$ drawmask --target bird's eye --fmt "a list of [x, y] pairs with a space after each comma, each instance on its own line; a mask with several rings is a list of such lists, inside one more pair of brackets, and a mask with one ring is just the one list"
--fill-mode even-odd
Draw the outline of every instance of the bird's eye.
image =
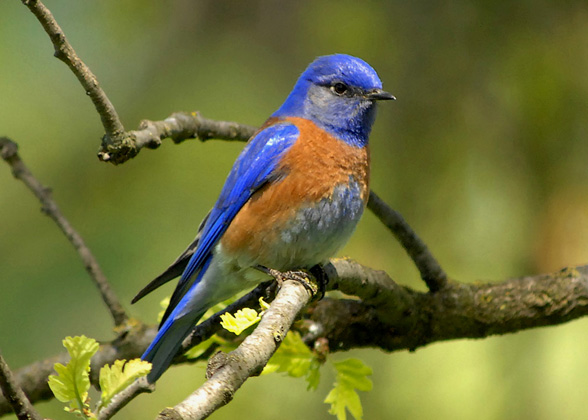
[[348, 89], [349, 89], [347, 85], [343, 83], [339, 82], [337, 82], [331, 86], [331, 91], [335, 93], [337, 95], [341, 96], [347, 93]]

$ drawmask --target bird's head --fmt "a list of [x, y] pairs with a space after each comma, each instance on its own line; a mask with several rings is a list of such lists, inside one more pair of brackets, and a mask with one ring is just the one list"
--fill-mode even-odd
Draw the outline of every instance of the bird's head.
[[367, 144], [368, 137], [375, 117], [375, 101], [395, 99], [391, 94], [382, 90], [382, 84], [375, 70], [363, 60], [355, 57], [343, 54], [336, 54], [318, 58], [307, 67], [298, 80], [292, 91], [284, 103], [272, 116], [277, 117], [300, 117], [309, 119], [325, 130], [352, 145], [361, 147]]

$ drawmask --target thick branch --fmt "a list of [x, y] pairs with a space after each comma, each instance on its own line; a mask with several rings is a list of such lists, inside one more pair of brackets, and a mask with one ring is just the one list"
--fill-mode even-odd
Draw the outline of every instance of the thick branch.
[[[311, 347], [316, 339], [326, 339], [332, 352], [360, 347], [377, 347], [386, 351], [413, 350], [433, 342], [464, 338], [483, 338], [491, 335], [511, 333], [525, 329], [559, 324], [588, 315], [588, 266], [563, 270], [557, 273], [511, 279], [498, 283], [478, 283], [466, 284], [451, 282], [437, 293], [422, 293], [397, 284], [384, 272], [371, 269], [351, 260], [335, 259], [327, 268], [330, 289], [338, 289], [347, 294], [359, 296], [361, 300], [342, 299], [338, 300], [326, 298], [309, 306], [303, 314], [308, 331], [303, 338]], [[129, 322], [128, 329], [112, 342], [102, 344], [99, 351], [92, 360], [92, 371], [95, 375], [101, 366], [115, 360], [139, 357], [154, 337], [157, 329]], [[54, 358], [38, 362], [17, 371], [15, 375], [17, 382], [33, 403], [52, 397], [47, 385], [47, 376], [53, 373], [53, 364], [57, 362], [66, 363], [68, 357], [66, 353]], [[0, 398], [0, 415], [11, 412], [11, 407], [5, 399]], [[212, 334], [220, 326], [216, 323], [206, 334]], [[186, 361], [180, 356], [175, 362]], [[199, 335], [192, 343], [199, 343]], [[251, 301], [258, 298], [257, 293]]]
[[75, 75], [81, 84], [87, 94], [91, 99], [100, 117], [106, 133], [106, 138], [116, 141], [124, 132], [124, 128], [113, 105], [99, 85], [97, 78], [78, 56], [73, 48], [67, 40], [63, 31], [56, 21], [51, 13], [40, 0], [21, 0], [23, 4], [29, 8], [39, 21], [50, 38], [55, 50], [54, 56], [66, 64]]
[[43, 186], [32, 174], [21, 159], [17, 152], [18, 148], [17, 144], [5, 137], [0, 137], [0, 155], [11, 167], [14, 177], [22, 181], [34, 194], [38, 198], [42, 205], [42, 211], [54, 221], [72, 244], [78, 253], [88, 273], [94, 282], [101, 294], [103, 300], [107, 306], [117, 326], [122, 324], [127, 320], [127, 316], [122, 306], [108, 282], [97, 261], [77, 231], [73, 228], [69, 222], [63, 215], [55, 202], [52, 198], [50, 189]]
[[43, 418], [34, 408], [22, 390], [16, 382], [10, 369], [0, 353], [0, 387], [3, 395], [13, 408], [14, 412], [19, 420], [43, 420]]
[[204, 419], [217, 409], [231, 401], [235, 393], [245, 381], [251, 376], [260, 374], [262, 370], [285, 336], [298, 313], [309, 301], [310, 295], [300, 283], [291, 281], [285, 281], [273, 302], [252, 334], [247, 337], [237, 349], [227, 354], [219, 353], [213, 357], [209, 363], [208, 380], [198, 389], [182, 402], [171, 409], [166, 409], [159, 414], [158, 419], [184, 419]]
[[347, 293], [356, 293], [358, 282], [364, 284], [368, 291], [362, 301], [326, 299], [316, 304], [309, 312], [310, 331], [320, 332], [304, 337], [308, 343], [322, 337], [329, 339], [332, 351], [363, 347], [378, 347], [386, 351], [413, 350], [433, 342], [465, 338], [480, 338], [511, 333], [526, 329], [559, 324], [588, 315], [588, 266], [566, 269], [554, 273], [510, 279], [500, 283], [479, 283], [467, 284], [452, 282], [436, 293], [423, 293], [397, 285], [382, 271], [375, 271], [349, 260], [338, 260], [333, 263], [336, 274], [332, 285]]

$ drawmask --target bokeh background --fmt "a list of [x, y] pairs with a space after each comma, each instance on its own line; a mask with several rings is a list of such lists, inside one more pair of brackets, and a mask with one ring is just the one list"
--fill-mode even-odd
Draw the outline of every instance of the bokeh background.
[[[140, 119], [163, 119], [172, 112], [198, 110], [206, 117], [258, 125], [282, 103], [300, 72], [317, 56], [341, 51], [362, 57], [378, 70], [385, 88], [397, 96], [397, 102], [382, 104], [372, 136], [373, 188], [409, 221], [451, 276], [461, 281], [494, 281], [588, 262], [588, 2], [551, 0], [430, 2], [305, 0], [301, 1], [72, 1], [46, 0], [77, 52], [96, 74], [128, 129], [136, 128]], [[97, 114], [72, 73], [52, 55], [52, 46], [38, 22], [21, 2], [14, 0], [0, 4], [0, 133], [18, 141], [22, 157], [41, 182], [50, 187], [63, 212], [84, 237], [131, 314], [154, 324], [160, 301], [172, 286], [131, 307], [128, 303], [137, 290], [170, 263], [194, 237], [199, 222], [213, 203], [242, 144], [190, 141], [178, 146], [167, 141], [157, 151], [143, 150], [137, 158], [117, 168], [96, 159], [102, 129]], [[588, 365], [588, 323], [586, 319], [563, 325], [477, 341], [465, 340], [433, 344], [414, 353], [386, 354], [377, 350], [353, 351], [333, 358], [360, 357], [373, 367], [374, 391], [362, 395], [366, 419], [587, 419]], [[112, 339], [111, 320], [71, 246], [49, 219], [41, 214], [37, 200], [0, 164], [0, 348], [14, 369], [62, 351], [61, 338], [82, 333], [103, 340]], [[284, 418], [329, 419], [323, 402], [334, 376], [325, 366], [320, 389], [306, 393], [304, 381], [273, 375], [251, 379], [237, 394], [234, 401], [211, 418]], [[389, 273], [397, 282], [424, 291], [416, 271], [396, 241], [369, 213], [342, 254]], [[138, 397], [119, 418], [153, 418], [160, 408], [178, 403], [203, 380], [204, 370], [197, 366], [175, 368], [163, 377], [155, 394]], [[37, 406], [44, 416], [67, 419], [60, 403], [54, 401]]]

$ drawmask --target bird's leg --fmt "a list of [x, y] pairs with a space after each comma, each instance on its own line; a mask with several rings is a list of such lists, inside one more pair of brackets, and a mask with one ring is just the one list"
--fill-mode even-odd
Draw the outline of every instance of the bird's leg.
[[[276, 281], [279, 289], [283, 282], [287, 280], [295, 281], [303, 285], [308, 292], [313, 296], [317, 296], [317, 293], [321, 292], [321, 299], [324, 294], [323, 289], [323, 282], [324, 272], [318, 276], [322, 278], [319, 282], [317, 279], [317, 275], [313, 272], [317, 266], [312, 267], [310, 270], [293, 270], [284, 272], [263, 266], [259, 265], [255, 267], [255, 268], [273, 277]], [[317, 282], [319, 285], [317, 288]]]

